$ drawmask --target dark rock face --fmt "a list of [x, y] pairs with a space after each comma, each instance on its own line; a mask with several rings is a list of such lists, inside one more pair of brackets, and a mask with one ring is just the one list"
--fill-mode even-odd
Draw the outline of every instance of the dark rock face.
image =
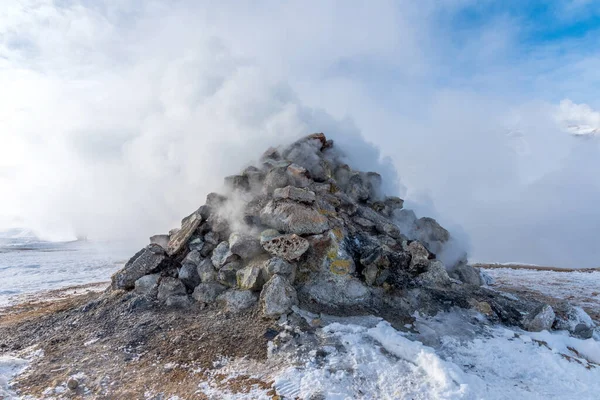
[[324, 134], [314, 134], [301, 139], [286, 147], [266, 150], [257, 165], [247, 167], [239, 174], [225, 178], [226, 194], [210, 193], [204, 205], [183, 220], [179, 229], [172, 230], [169, 235], [156, 235], [151, 238], [152, 244], [138, 252], [112, 279], [112, 288], [131, 290], [148, 301], [155, 299], [174, 308], [188, 308], [193, 302], [219, 305], [233, 313], [256, 305], [260, 297], [260, 308], [264, 316], [274, 319], [289, 313], [294, 306], [335, 314], [367, 312], [382, 316], [411, 315], [416, 311], [430, 315], [456, 307], [474, 309], [490, 320], [533, 330], [564, 329], [580, 337], [589, 337], [594, 325], [580, 310], [567, 305], [556, 309], [536, 302], [510, 299], [485, 288], [479, 270], [468, 265], [466, 256], [445, 266], [442, 255], [454, 244], [450, 233], [430, 217], [419, 218], [410, 210], [405, 209], [403, 199], [382, 193], [382, 178], [378, 173], [353, 170]]

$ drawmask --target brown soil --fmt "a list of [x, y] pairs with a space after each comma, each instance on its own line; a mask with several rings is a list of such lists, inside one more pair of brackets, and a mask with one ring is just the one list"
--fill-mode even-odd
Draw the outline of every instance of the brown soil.
[[34, 346], [44, 351], [44, 356], [34, 359], [28, 371], [17, 379], [15, 387], [19, 394], [45, 398], [44, 390], [67, 384], [70, 377], [79, 373], [79, 386], [74, 390], [67, 389], [62, 393], [52, 395], [59, 398], [129, 399], [162, 398], [177, 395], [182, 399], [203, 399], [207, 396], [198, 392], [198, 382], [210, 380], [215, 387], [232, 392], [247, 392], [253, 388], [269, 389], [271, 385], [267, 378], [240, 375], [231, 380], [219, 372], [222, 358], [256, 360], [266, 360], [268, 339], [276, 329], [271, 322], [262, 318], [255, 308], [232, 316], [215, 307], [202, 308], [197, 305], [185, 310], [169, 309], [124, 292], [90, 293], [44, 302], [37, 301], [21, 304], [4, 310], [0, 318], [0, 356]]

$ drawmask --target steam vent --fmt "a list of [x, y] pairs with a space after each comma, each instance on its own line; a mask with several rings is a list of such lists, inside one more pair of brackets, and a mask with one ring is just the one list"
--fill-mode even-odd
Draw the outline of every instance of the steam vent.
[[191, 307], [220, 307], [231, 314], [257, 306], [265, 318], [286, 318], [292, 314], [375, 315], [399, 324], [410, 319], [415, 311], [431, 315], [455, 307], [476, 309], [493, 322], [500, 322], [530, 330], [567, 329], [580, 337], [589, 337], [592, 328], [580, 323], [575, 311], [567, 303], [560, 310], [534, 300], [516, 300], [486, 288], [484, 274], [467, 264], [466, 255], [446, 266], [439, 258], [452, 241], [449, 232], [431, 218], [416, 218], [414, 212], [403, 208], [403, 199], [381, 193], [382, 178], [378, 173], [357, 171], [343, 161], [345, 157], [323, 133], [316, 133], [301, 139], [285, 148], [270, 148], [261, 156], [259, 165], [248, 167], [238, 175], [226, 177], [224, 193], [209, 193], [204, 205], [182, 220], [180, 227], [166, 234], [151, 236], [149, 245], [138, 252], [112, 278], [112, 290], [132, 291], [155, 306], [185, 309]]

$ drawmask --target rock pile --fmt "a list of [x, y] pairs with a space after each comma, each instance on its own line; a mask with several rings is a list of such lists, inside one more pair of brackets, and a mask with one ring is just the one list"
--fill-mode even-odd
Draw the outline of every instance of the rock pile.
[[450, 244], [451, 235], [432, 218], [417, 218], [412, 211], [404, 209], [402, 198], [384, 195], [381, 190], [382, 178], [378, 173], [356, 171], [344, 162], [344, 157], [323, 134], [312, 134], [284, 148], [271, 148], [262, 155], [259, 165], [247, 167], [241, 174], [225, 178], [225, 194], [210, 193], [204, 205], [182, 220], [181, 227], [165, 235], [152, 235], [150, 244], [135, 255], [112, 278], [112, 289], [133, 290], [138, 294], [173, 307], [188, 307], [196, 303], [204, 305], [216, 303], [233, 312], [251, 307], [258, 303], [265, 317], [275, 318], [290, 313], [294, 306], [340, 314], [367, 312], [384, 316], [410, 315], [416, 310], [431, 313], [454, 306], [483, 310], [492, 319], [535, 329], [548, 327], [547, 321], [554, 313], [540, 305], [509, 299], [483, 287], [480, 271], [466, 264], [466, 257], [455, 265], [444, 265], [436, 256]]

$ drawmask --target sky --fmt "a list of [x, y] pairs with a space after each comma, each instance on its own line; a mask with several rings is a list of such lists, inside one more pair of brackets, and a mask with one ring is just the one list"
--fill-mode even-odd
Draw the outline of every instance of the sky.
[[281, 1], [2, 0], [0, 23], [0, 230], [24, 225], [51, 240], [83, 234], [100, 239], [128, 239], [134, 247], [143, 245], [151, 234], [167, 231], [202, 203], [207, 193], [221, 186], [223, 176], [237, 172], [271, 145], [285, 143], [310, 132], [325, 132], [349, 152], [356, 168], [380, 169], [394, 194], [401, 194], [420, 216], [433, 215], [465, 244], [473, 261], [524, 262], [570, 267], [600, 266], [600, 248], [596, 242], [600, 197], [600, 97], [600, 0], [548, 1], [427, 0], [419, 1]]

